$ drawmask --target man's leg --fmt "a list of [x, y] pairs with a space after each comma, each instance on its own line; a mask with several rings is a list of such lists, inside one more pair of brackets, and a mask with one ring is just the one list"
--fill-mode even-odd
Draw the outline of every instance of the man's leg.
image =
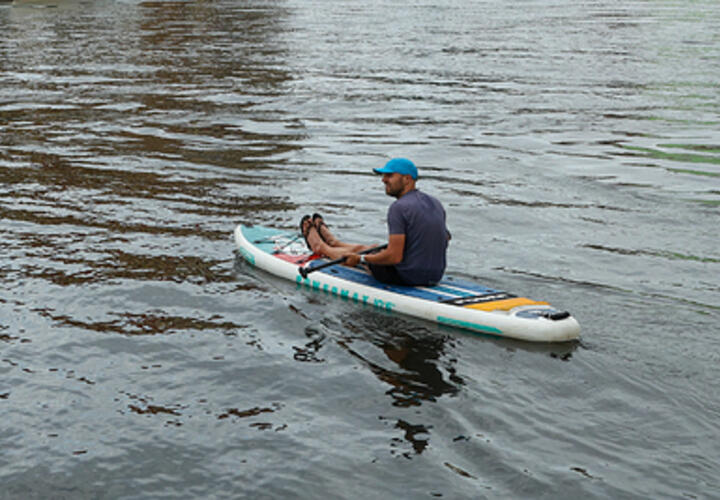
[[369, 247], [365, 247], [365, 246], [341, 241], [332, 233], [320, 214], [313, 214], [313, 223], [320, 236], [329, 246], [339, 248], [347, 248], [353, 251], [350, 253], [355, 253]]
[[334, 260], [343, 257], [361, 250], [365, 247], [361, 245], [355, 245], [345, 244], [342, 246], [333, 246], [329, 244], [322, 238], [310, 219], [303, 220], [301, 229], [310, 248], [313, 252], [327, 257]]

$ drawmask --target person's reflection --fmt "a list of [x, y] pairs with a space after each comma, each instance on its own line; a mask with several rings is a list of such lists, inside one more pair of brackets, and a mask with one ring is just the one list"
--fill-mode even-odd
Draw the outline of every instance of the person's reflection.
[[[366, 361], [373, 373], [382, 381], [392, 386], [386, 393], [393, 399], [392, 405], [402, 407], [420, 406], [424, 401], [434, 401], [446, 394], [456, 394], [464, 381], [456, 374], [451, 360], [444, 360], [446, 337], [428, 335], [423, 337], [417, 338], [404, 334], [396, 333], [389, 339], [377, 337], [372, 340], [373, 344], [382, 349], [387, 358], [397, 365], [399, 371]], [[394, 427], [403, 431], [403, 437], [393, 439], [391, 445], [394, 454], [398, 454], [410, 459], [413, 453], [419, 455], [425, 450], [429, 443], [431, 427], [421, 423], [413, 423], [399, 418]], [[402, 444], [403, 439], [412, 446], [412, 451], [402, 451]]]
[[[409, 335], [381, 317], [374, 317], [370, 326], [367, 317], [363, 317], [359, 325], [352, 317], [346, 317], [342, 324], [347, 331], [356, 334], [337, 341], [338, 345], [363, 363], [380, 380], [391, 387], [385, 392], [392, 398], [392, 406], [407, 408], [420, 406], [425, 402], [436, 402], [441, 396], [457, 394], [464, 382], [455, 369], [456, 360], [448, 356], [446, 352], [448, 345], [452, 345], [452, 337], [430, 333]], [[393, 453], [397, 453], [409, 458], [413, 454], [421, 454], [428, 446], [431, 426], [398, 418], [393, 427], [402, 431], [403, 436], [392, 439]], [[354, 342], [368, 342], [382, 350], [389, 362], [374, 361], [352, 347]], [[403, 440], [412, 446], [412, 451], [402, 451]], [[361, 332], [374, 332], [366, 336]], [[380, 420], [387, 420], [382, 415]]]
[[422, 401], [433, 401], [445, 394], [454, 394], [458, 392], [458, 386], [464, 383], [455, 373], [454, 367], [448, 362], [443, 363], [448, 375], [446, 380], [438, 364], [444, 351], [445, 338], [432, 336], [421, 338], [414, 338], [407, 335], [393, 337], [392, 342], [373, 342], [384, 351], [385, 355], [403, 370], [395, 371], [377, 366], [371, 366], [372, 370], [380, 379], [393, 386], [387, 393], [394, 399], [393, 405], [402, 407], [419, 406]]
[[[447, 394], [456, 394], [464, 381], [455, 373], [454, 360], [445, 359], [445, 347], [449, 337], [429, 334], [421, 336], [412, 336], [400, 331], [390, 331], [381, 327], [373, 329], [377, 332], [368, 340], [383, 351], [385, 355], [394, 365], [376, 362], [353, 349], [351, 342], [342, 341], [338, 343], [355, 357], [361, 360], [378, 378], [392, 387], [386, 392], [393, 400], [392, 405], [402, 407], [420, 406], [423, 401], [435, 401], [440, 397]], [[355, 331], [360, 330], [354, 325], [346, 323], [346, 327]]]

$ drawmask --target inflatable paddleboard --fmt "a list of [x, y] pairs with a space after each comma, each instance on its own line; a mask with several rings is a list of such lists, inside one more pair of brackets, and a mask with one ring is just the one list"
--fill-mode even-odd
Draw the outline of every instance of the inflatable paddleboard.
[[579, 323], [567, 312], [556, 309], [546, 302], [529, 299], [467, 281], [446, 277], [436, 286], [415, 287], [382, 284], [361, 267], [351, 268], [341, 265], [328, 266], [303, 276], [299, 272], [303, 267], [308, 271], [329, 261], [309, 252], [302, 236], [296, 233], [261, 226], [239, 225], [235, 230], [235, 239], [240, 255], [250, 264], [282, 278], [295, 282], [300, 287], [334, 296], [363, 307], [371, 307], [394, 313], [400, 313], [442, 324], [484, 334], [538, 342], [556, 342], [577, 339], [580, 333]]

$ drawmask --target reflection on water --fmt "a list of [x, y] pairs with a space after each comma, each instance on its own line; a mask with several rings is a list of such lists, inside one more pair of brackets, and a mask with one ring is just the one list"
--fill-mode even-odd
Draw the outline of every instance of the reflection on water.
[[[412, 335], [395, 327], [395, 318], [391, 319], [378, 312], [365, 315], [352, 312], [338, 324], [328, 319], [320, 326], [307, 327], [305, 333], [309, 341], [302, 346], [293, 346], [295, 361], [320, 363], [325, 361], [321, 355], [328, 341], [332, 340], [371, 371], [380, 381], [391, 387], [385, 393], [391, 397], [393, 406], [402, 407], [420, 406], [424, 402], [433, 402], [443, 395], [455, 395], [464, 381], [456, 373], [452, 360], [446, 360], [446, 343], [452, 343], [452, 338], [431, 333]], [[363, 354], [369, 345], [373, 345], [383, 353], [383, 359], [377, 359], [375, 352]], [[307, 321], [311, 318], [292, 306], [293, 311]], [[357, 342], [362, 350], [353, 349]]]
[[[448, 352], [452, 347], [452, 338], [431, 333], [410, 334], [398, 327], [403, 321], [395, 322], [381, 313], [368, 316], [353, 314], [343, 319], [341, 334], [337, 344], [369, 370], [380, 381], [389, 388], [384, 393], [390, 397], [394, 407], [403, 408], [420, 407], [423, 403], [436, 402], [443, 396], [455, 396], [465, 382], [456, 372], [454, 359], [448, 359]], [[432, 425], [413, 423], [403, 418], [395, 420], [394, 427], [402, 432], [402, 438], [391, 439], [391, 452], [411, 459], [413, 454], [421, 454], [427, 447], [431, 438]], [[381, 351], [384, 359], [379, 358], [376, 352], [363, 353], [367, 350], [367, 341]], [[404, 450], [402, 439], [411, 445], [413, 453]], [[389, 417], [379, 416], [382, 422]]]
[[[418, 406], [427, 401], [433, 402], [443, 395], [454, 395], [459, 391], [458, 386], [463, 384], [463, 379], [456, 374], [451, 362], [445, 359], [445, 344], [449, 338], [435, 335], [429, 335], [417, 338], [399, 330], [382, 330], [380, 335], [376, 329], [382, 325], [369, 322], [374, 328], [366, 333], [371, 343], [382, 350], [386, 358], [397, 366], [382, 363], [362, 354], [352, 348], [352, 342], [344, 341], [339, 342], [351, 355], [358, 359], [380, 380], [391, 387], [385, 393], [392, 398], [394, 406], [403, 407]], [[357, 329], [357, 325], [350, 324], [346, 321], [343, 326], [350, 331]], [[445, 370], [445, 374], [441, 371], [441, 367]]]
[[198, 332], [205, 330], [220, 331], [232, 334], [246, 326], [224, 321], [218, 316], [209, 318], [205, 320], [189, 317], [170, 316], [160, 311], [141, 314], [111, 314], [110, 316], [119, 318], [108, 321], [87, 322], [61, 315], [49, 310], [36, 310], [39, 315], [49, 318], [58, 326], [70, 327], [104, 333], [113, 333], [127, 335], [144, 335], [175, 334], [189, 331]]
[[[411, 444], [414, 454], [421, 455], [428, 445], [430, 431], [431, 427], [427, 427], [421, 424], [419, 425], [414, 425], [402, 420], [398, 420], [394, 427], [403, 431], [403, 439]], [[393, 448], [399, 445], [396, 443], [401, 443], [400, 439], [394, 437], [392, 444]], [[404, 458], [412, 459], [412, 455], [408, 452], [402, 453], [398, 451]], [[402, 450], [402, 445], [400, 447]]]

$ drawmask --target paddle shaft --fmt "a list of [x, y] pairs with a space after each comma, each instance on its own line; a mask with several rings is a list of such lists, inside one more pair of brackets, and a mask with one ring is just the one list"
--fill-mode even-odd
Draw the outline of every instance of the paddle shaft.
[[290, 240], [278, 248], [277, 248], [272, 252], [275, 254], [279, 253], [288, 246], [296, 241], [303, 236], [301, 235], [303, 234], [298, 234]]
[[[346, 259], [346, 257], [342, 257], [337, 259], [336, 259], [311, 268], [303, 267], [299, 267], [299, 272], [303, 278], [307, 278], [308, 274], [316, 271], [322, 269], [339, 264], [343, 263]], [[356, 253], [359, 254], [367, 254], [379, 251], [384, 249], [387, 247], [387, 243], [379, 246], [371, 248]]]

